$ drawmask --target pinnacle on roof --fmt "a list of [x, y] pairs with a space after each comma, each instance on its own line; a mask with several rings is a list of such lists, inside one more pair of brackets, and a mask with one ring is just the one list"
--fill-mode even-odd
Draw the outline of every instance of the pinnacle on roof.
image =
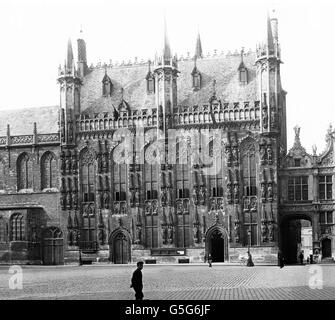
[[195, 57], [198, 58], [203, 58], [202, 46], [201, 44], [200, 33], [198, 32], [196, 43], [195, 53]]
[[69, 37], [67, 48], [67, 59], [66, 64], [67, 68], [71, 70], [72, 68], [74, 58], [73, 53], [71, 40]]
[[166, 20], [164, 17], [164, 43], [163, 56], [164, 60], [168, 60], [172, 58], [170, 46], [168, 37], [167, 32]]
[[274, 53], [275, 51], [273, 35], [272, 30], [270, 17], [268, 12], [267, 17], [267, 43], [268, 55], [270, 55]]
[[241, 51], [240, 55], [241, 53], [241, 60], [240, 64], [238, 68], [238, 70], [245, 69], [244, 60], [243, 62], [244, 51], [244, 47], [242, 47]]

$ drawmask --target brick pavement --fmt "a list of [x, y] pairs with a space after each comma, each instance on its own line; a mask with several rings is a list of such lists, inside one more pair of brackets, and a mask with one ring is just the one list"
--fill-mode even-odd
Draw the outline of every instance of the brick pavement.
[[[243, 266], [215, 265], [211, 268], [204, 264], [202, 265], [145, 265], [143, 270], [144, 294], [146, 299], [183, 300], [235, 300], [246, 299], [267, 300], [314, 299], [335, 299], [335, 265], [322, 265], [320, 269], [323, 275], [323, 289], [310, 289], [309, 284], [311, 276], [309, 266], [287, 266], [281, 270], [275, 266], [257, 266], [250, 268]], [[11, 276], [8, 272], [8, 267], [0, 266], [0, 299], [99, 299], [134, 300], [134, 293], [129, 287], [132, 272], [136, 267], [132, 265], [98, 265], [94, 266], [59, 266], [51, 267], [23, 266], [23, 290], [11, 290], [8, 286], [8, 281]]]

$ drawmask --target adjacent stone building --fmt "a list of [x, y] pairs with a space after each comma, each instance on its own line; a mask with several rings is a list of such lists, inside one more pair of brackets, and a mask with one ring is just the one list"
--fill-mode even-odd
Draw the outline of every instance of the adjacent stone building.
[[335, 257], [334, 228], [334, 133], [330, 130], [327, 136], [328, 149], [321, 155], [308, 155], [301, 146], [297, 128], [295, 145], [287, 155], [286, 136], [286, 92], [282, 89], [280, 75], [281, 61], [277, 18], [267, 18], [266, 41], [258, 45], [255, 52], [216, 53], [204, 57], [199, 34], [194, 55], [183, 58], [172, 55], [166, 31], [163, 52], [152, 61], [139, 61], [88, 67], [84, 37], [78, 39], [78, 56], [76, 65], [70, 40], [65, 65], [59, 67], [60, 106], [2, 112], [0, 123], [0, 262], [57, 264], [78, 262], [80, 256], [83, 261], [125, 263], [144, 260], [148, 263], [173, 262], [200, 262], [210, 253], [214, 261], [236, 261], [250, 249], [255, 261], [276, 262], [279, 247], [294, 260], [292, 253], [298, 245], [285, 242], [292, 227], [288, 227], [288, 221], [307, 218], [313, 226], [313, 247], [327, 257]]

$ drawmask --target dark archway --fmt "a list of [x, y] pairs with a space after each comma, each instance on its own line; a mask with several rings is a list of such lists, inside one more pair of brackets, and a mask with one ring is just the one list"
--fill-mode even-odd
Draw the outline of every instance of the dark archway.
[[312, 220], [310, 216], [302, 213], [303, 214], [289, 214], [283, 217], [282, 218], [280, 226], [281, 232], [281, 237], [280, 246], [285, 262], [289, 264], [293, 264], [298, 263], [298, 254], [302, 249], [306, 258], [312, 248], [312, 239], [310, 234], [310, 239], [306, 236], [305, 236], [303, 231], [306, 229], [312, 229]]
[[206, 231], [205, 242], [205, 246], [206, 255], [211, 254], [213, 263], [214, 262], [221, 262], [228, 261], [228, 239], [226, 230], [222, 227], [218, 226], [214, 226], [210, 228], [209, 228], [207, 232]]
[[122, 228], [120, 228], [115, 230], [110, 234], [109, 241], [110, 255], [109, 260], [114, 263], [117, 264], [126, 264], [130, 262], [131, 260], [131, 239], [128, 231]]
[[49, 227], [44, 229], [42, 234], [43, 234], [42, 256], [43, 264], [48, 265], [57, 265], [64, 264], [63, 241], [63, 234], [61, 230], [57, 227]]
[[324, 238], [321, 243], [322, 253], [322, 258], [330, 258], [331, 256], [331, 239], [329, 238]]

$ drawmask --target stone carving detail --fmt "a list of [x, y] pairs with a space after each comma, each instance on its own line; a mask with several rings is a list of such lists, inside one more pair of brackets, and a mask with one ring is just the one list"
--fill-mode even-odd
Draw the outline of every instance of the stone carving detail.
[[268, 238], [267, 239], [268, 234], [267, 221], [264, 219], [262, 219], [261, 222], [261, 232], [262, 242], [266, 242]]
[[271, 166], [273, 159], [273, 155], [271, 143], [270, 141], [267, 145], [267, 160], [268, 164], [270, 164]]
[[274, 240], [274, 221], [270, 220], [269, 222], [268, 220], [268, 229], [269, 241], [273, 242]]
[[237, 218], [234, 222], [234, 233], [235, 241], [237, 244], [240, 240], [240, 222]]

